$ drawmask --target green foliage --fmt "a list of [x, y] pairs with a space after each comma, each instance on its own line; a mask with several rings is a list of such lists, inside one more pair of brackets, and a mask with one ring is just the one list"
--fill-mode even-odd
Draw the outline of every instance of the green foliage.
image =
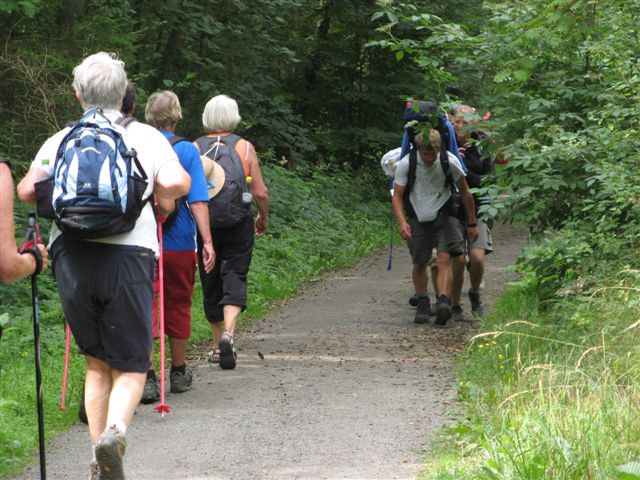
[[508, 291], [485, 321], [484, 332], [474, 338], [461, 361], [457, 391], [462, 409], [454, 425], [443, 434], [441, 445], [442, 452], [429, 465], [422, 478], [457, 479], [584, 479], [635, 478], [628, 476], [638, 464], [620, 465], [639, 456], [640, 411], [638, 407], [637, 386], [640, 379], [639, 354], [635, 339], [640, 311], [640, 270], [625, 270], [616, 275], [607, 269], [610, 282], [590, 295], [577, 296], [556, 304], [553, 310], [539, 311], [535, 286], [525, 280]]

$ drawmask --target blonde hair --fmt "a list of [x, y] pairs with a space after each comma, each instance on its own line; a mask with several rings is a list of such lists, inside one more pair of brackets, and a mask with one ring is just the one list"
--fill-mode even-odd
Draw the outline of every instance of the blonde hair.
[[158, 129], [167, 130], [173, 130], [182, 116], [181, 108], [179, 100], [176, 94], [171, 91], [166, 90], [153, 93], [148, 99], [145, 108], [145, 118], [148, 124]]
[[227, 95], [217, 95], [209, 100], [205, 107], [202, 118], [203, 125], [207, 132], [211, 133], [224, 132], [233, 132], [241, 120], [237, 102]]
[[478, 116], [476, 112], [476, 109], [468, 105], [457, 105], [453, 110], [453, 116], [455, 119], [459, 118], [469, 124], [477, 123], [479, 120]]
[[427, 149], [432, 151], [439, 152], [442, 145], [442, 141], [440, 133], [434, 129], [429, 130], [428, 144], [425, 144], [424, 137], [422, 133], [416, 136], [416, 146], [420, 146], [424, 145]]

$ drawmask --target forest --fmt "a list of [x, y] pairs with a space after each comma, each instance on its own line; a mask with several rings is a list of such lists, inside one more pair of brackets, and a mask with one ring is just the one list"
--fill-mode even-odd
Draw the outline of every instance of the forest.
[[[458, 424], [443, 434], [442, 453], [427, 466], [422, 478], [541, 478], [640, 478], [640, 351], [637, 340], [640, 319], [640, 0], [447, 0], [439, 2], [424, 0], [223, 0], [184, 1], [0, 0], [0, 155], [12, 161], [16, 178], [22, 176], [43, 140], [82, 113], [71, 89], [71, 72], [84, 56], [100, 50], [117, 52], [136, 87], [139, 113], [151, 92], [169, 88], [180, 97], [184, 116], [177, 133], [190, 139], [202, 134], [201, 117], [206, 100], [222, 92], [237, 99], [243, 119], [240, 133], [253, 141], [269, 179], [283, 200], [273, 213], [283, 226], [268, 245], [258, 246], [282, 261], [292, 252], [307, 255], [295, 232], [302, 226], [317, 235], [320, 248], [304, 275], [346, 263], [349, 254], [361, 254], [388, 242], [387, 182], [378, 163], [383, 153], [400, 145], [403, 130], [402, 111], [408, 98], [435, 99], [444, 111], [457, 102], [472, 105], [487, 118], [482, 127], [491, 139], [485, 147], [506, 159], [483, 188], [494, 200], [480, 210], [486, 219], [523, 225], [533, 240], [516, 265], [523, 279], [511, 288], [483, 327], [487, 335], [472, 343], [460, 362], [458, 396], [464, 412]], [[17, 295], [3, 290], [2, 324], [16, 327], [17, 310], [4, 309]], [[2, 379], [0, 415], [17, 409]], [[0, 436], [3, 457], [17, 454], [8, 434]], [[283, 271], [280, 265], [264, 267], [264, 278], [274, 281]], [[22, 347], [8, 351], [3, 338], [3, 370]], [[354, 222], [362, 222], [354, 238], [341, 235]], [[332, 260], [336, 243], [353, 249]], [[277, 296], [291, 294], [298, 285], [286, 285]], [[335, 217], [310, 203], [336, 208]], [[2, 467], [13, 472], [22, 461]]]

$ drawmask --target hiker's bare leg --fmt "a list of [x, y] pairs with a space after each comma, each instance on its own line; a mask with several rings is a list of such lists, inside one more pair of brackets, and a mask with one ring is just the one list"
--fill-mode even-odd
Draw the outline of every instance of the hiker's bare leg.
[[470, 256], [470, 278], [471, 290], [476, 293], [479, 292], [481, 283], [482, 283], [484, 273], [485, 251], [483, 248], [475, 248], [470, 250], [469, 254]]
[[416, 294], [425, 295], [427, 294], [428, 277], [427, 272], [427, 264], [413, 264], [412, 271], [412, 278]]
[[436, 298], [439, 294], [437, 285], [438, 271], [437, 264], [435, 264], [430, 268], [431, 272], [432, 284]]
[[439, 252], [437, 256], [437, 260], [438, 272], [437, 279], [438, 291], [440, 295], [445, 295], [450, 298], [452, 282], [452, 269], [450, 256], [448, 252]]
[[242, 310], [241, 306], [231, 305], [226, 305], [223, 307], [224, 317], [224, 323], [225, 331], [229, 333], [232, 336], [234, 336], [235, 329]]
[[170, 337], [171, 360], [173, 365], [178, 366], [184, 365], [186, 360], [186, 348], [188, 344], [188, 339], [181, 339]]
[[459, 255], [459, 256], [451, 258], [452, 272], [452, 280], [451, 295], [450, 297], [452, 305], [459, 305], [460, 301], [461, 293], [464, 282], [464, 273], [466, 260], [464, 255]]
[[212, 344], [214, 349], [219, 348], [219, 342], [223, 332], [224, 328], [224, 322], [220, 321], [220, 322], [210, 322], [212, 334]]
[[109, 405], [109, 397], [112, 386], [111, 368], [104, 362], [94, 357], [86, 355], [85, 358], [86, 366], [85, 389], [85, 405], [90, 431], [91, 443], [95, 444], [105, 429]]
[[109, 426], [114, 424], [118, 426], [122, 425], [126, 428], [129, 424], [141, 399], [146, 378], [146, 372], [141, 373], [137, 372], [124, 372], [113, 369], [111, 370], [112, 384], [111, 393], [109, 399], [109, 406], [106, 425]]

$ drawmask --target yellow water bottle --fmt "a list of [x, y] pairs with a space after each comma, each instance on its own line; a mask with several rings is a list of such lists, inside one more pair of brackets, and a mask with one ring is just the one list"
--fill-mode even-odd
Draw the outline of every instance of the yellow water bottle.
[[[252, 195], [250, 191], [244, 191], [242, 194], [242, 199], [244, 204], [248, 204], [252, 202]], [[252, 177], [248, 175], [245, 179], [245, 182], [249, 189], [250, 189], [252, 181]]]

